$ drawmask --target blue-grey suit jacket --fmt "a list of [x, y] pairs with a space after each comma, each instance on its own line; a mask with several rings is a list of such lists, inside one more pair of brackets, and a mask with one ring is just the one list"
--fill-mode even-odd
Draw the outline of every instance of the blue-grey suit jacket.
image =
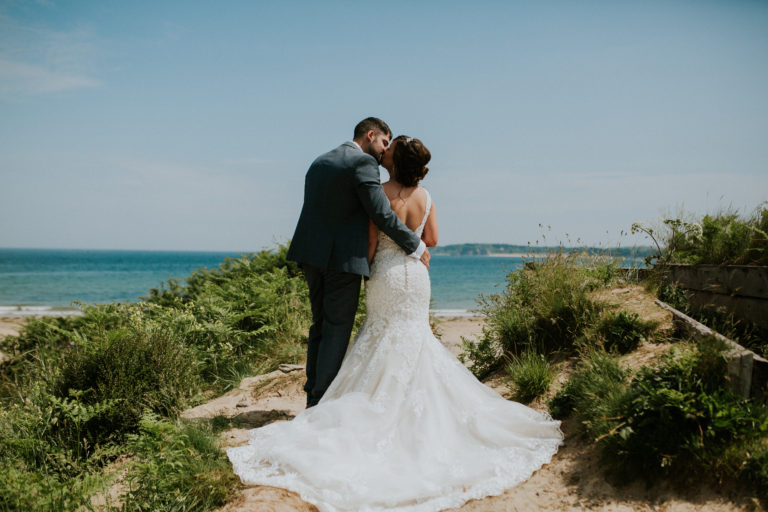
[[300, 217], [288, 253], [288, 259], [320, 268], [368, 276], [370, 271], [368, 260], [368, 222], [371, 218], [375, 224], [409, 254], [418, 248], [420, 240], [393, 212], [388, 199], [381, 186], [378, 165], [372, 156], [363, 152], [352, 142], [347, 142], [333, 150], [320, 156], [312, 163], [305, 177], [304, 201]]

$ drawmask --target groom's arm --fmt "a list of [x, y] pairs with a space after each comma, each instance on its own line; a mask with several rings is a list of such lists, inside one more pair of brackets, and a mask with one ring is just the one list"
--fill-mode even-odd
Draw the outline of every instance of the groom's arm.
[[373, 222], [369, 218], [369, 231], [368, 238], [369, 242], [368, 257], [369, 264], [372, 263], [376, 248], [378, 244], [378, 236], [379, 230]]
[[427, 247], [397, 216], [392, 210], [388, 199], [381, 186], [378, 168], [373, 158], [368, 156], [363, 163], [355, 168], [354, 174], [358, 196], [366, 212], [373, 223], [399, 245], [408, 255], [420, 259]]

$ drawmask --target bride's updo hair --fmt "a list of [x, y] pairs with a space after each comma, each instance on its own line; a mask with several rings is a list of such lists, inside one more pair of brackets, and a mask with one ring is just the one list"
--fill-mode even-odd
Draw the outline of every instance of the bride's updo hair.
[[409, 137], [402, 135], [397, 137], [392, 141], [395, 145], [393, 154], [394, 174], [394, 178], [397, 182], [406, 187], [416, 186], [426, 175], [428, 171], [426, 164], [431, 160], [431, 153], [423, 144], [419, 139]]

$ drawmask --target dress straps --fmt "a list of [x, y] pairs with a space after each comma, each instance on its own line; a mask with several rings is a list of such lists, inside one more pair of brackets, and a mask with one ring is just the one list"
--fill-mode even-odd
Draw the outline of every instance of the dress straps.
[[419, 226], [415, 232], [420, 235], [424, 228], [430, 212], [431, 206], [431, 195], [427, 190], [422, 187], [427, 197], [424, 217], [423, 218]]

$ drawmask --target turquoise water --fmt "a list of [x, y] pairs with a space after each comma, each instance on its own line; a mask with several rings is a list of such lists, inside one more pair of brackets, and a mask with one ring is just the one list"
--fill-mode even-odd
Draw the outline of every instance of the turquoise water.
[[[238, 253], [222, 252], [193, 252], [0, 249], [0, 316], [14, 314], [43, 314], [59, 309], [72, 307], [72, 302], [99, 303], [135, 301], [171, 277], [183, 279], [198, 267], [217, 267], [227, 257], [235, 257]], [[432, 283], [433, 310], [465, 310], [476, 308], [475, 300], [479, 293], [492, 293], [500, 290], [499, 283], [504, 283], [505, 273], [523, 264], [519, 258], [505, 258], [466, 256], [436, 256], [432, 258], [430, 274]]]
[[506, 274], [524, 265], [522, 258], [502, 257], [468, 256], [454, 256], [436, 255], [431, 258], [430, 269], [430, 276], [433, 301], [432, 306], [433, 310], [469, 310], [478, 308], [476, 301], [479, 294], [498, 293], [502, 291], [504, 287]]

